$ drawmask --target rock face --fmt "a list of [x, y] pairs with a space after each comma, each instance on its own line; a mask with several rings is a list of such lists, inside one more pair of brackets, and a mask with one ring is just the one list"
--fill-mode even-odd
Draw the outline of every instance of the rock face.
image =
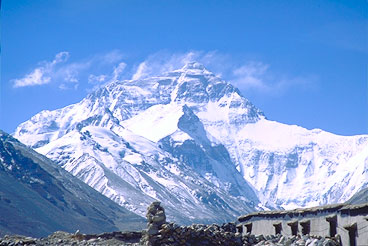
[[55, 161], [61, 166], [109, 198], [133, 212], [144, 216], [146, 207], [154, 200], [163, 201], [168, 219], [182, 223], [207, 223], [232, 221], [238, 216], [262, 207], [291, 209], [297, 207], [307, 207], [344, 202], [359, 190], [368, 186], [368, 135], [340, 136], [317, 129], [310, 130], [294, 125], [287, 125], [266, 119], [262, 111], [243, 96], [238, 89], [209, 71], [197, 63], [190, 63], [184, 67], [158, 76], [139, 80], [114, 81], [87, 96], [81, 102], [53, 111], [43, 111], [17, 127], [14, 136]]

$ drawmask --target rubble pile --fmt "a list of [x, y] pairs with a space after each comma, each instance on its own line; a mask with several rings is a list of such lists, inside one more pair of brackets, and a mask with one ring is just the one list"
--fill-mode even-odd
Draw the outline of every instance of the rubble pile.
[[74, 233], [69, 233], [61, 231], [57, 231], [47, 237], [41, 238], [36, 238], [28, 237], [17, 235], [7, 235], [0, 239], [0, 246], [28, 246], [35, 245], [40, 246], [49, 245], [72, 246], [70, 245], [78, 246], [76, 245], [90, 246], [109, 245], [116, 246], [120, 245], [129, 246], [138, 246], [141, 238], [142, 234], [141, 232], [116, 232], [97, 234], [83, 234], [78, 231]]

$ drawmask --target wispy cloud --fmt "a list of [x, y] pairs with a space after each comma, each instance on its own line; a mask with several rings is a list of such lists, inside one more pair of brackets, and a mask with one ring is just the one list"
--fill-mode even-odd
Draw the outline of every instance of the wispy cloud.
[[182, 67], [189, 62], [196, 61], [200, 62], [203, 57], [202, 52], [193, 51], [184, 53], [177, 53], [173, 54], [165, 51], [162, 51], [148, 56], [146, 60], [138, 64], [135, 68], [135, 72], [133, 72], [132, 79], [136, 80], [137, 79], [141, 79], [147, 77], [163, 74], [165, 72], [171, 71]]
[[14, 88], [44, 85], [47, 84], [56, 84], [58, 88], [63, 90], [68, 89], [77, 89], [82, 79], [91, 83], [101, 83], [106, 81], [110, 76], [104, 74], [96, 75], [90, 73], [90, 71], [98, 71], [103, 70], [104, 72], [106, 67], [112, 68], [110, 67], [117, 63], [119, 64], [114, 69], [113, 73], [110, 77], [117, 79], [125, 68], [125, 63], [119, 63], [124, 57], [122, 53], [118, 50], [114, 50], [104, 54], [98, 54], [78, 61], [70, 62], [70, 56], [69, 52], [61, 52], [55, 55], [54, 59], [50, 61], [43, 61], [39, 63], [39, 65], [30, 72], [24, 75], [23, 77], [11, 80]]
[[115, 67], [114, 67], [112, 75], [112, 79], [110, 79], [114, 81], [119, 79], [126, 67], [126, 63], [122, 62], [121, 62]]
[[253, 91], [253, 92], [280, 95], [285, 91], [294, 87], [299, 87], [304, 88], [313, 85], [318, 80], [316, 76], [310, 75], [294, 75], [290, 73], [277, 71], [272, 70], [272, 65], [259, 61], [253, 60], [251, 61], [247, 60], [239, 61], [228, 55], [214, 51], [209, 52], [199, 51], [193, 51], [178, 53], [172, 53], [165, 51], [158, 52], [147, 57], [145, 60], [138, 63], [129, 65], [125, 62], [123, 53], [118, 50], [114, 50], [104, 54], [94, 55], [90, 57], [76, 61], [71, 62], [70, 55], [68, 52], [61, 52], [55, 55], [54, 60], [40, 62], [38, 66], [29, 73], [20, 78], [12, 80], [14, 88], [30, 86], [36, 86], [54, 83], [58, 88], [63, 90], [70, 89], [78, 89], [83, 81], [83, 88], [89, 91], [100, 87], [109, 82], [118, 80], [131, 79], [135, 80], [160, 75], [166, 72], [182, 68], [185, 64], [195, 61], [201, 63], [209, 70], [213, 72], [217, 75], [230, 82], [244, 92]]
[[241, 67], [235, 67], [232, 72], [232, 76], [229, 76], [233, 84], [237, 86], [241, 90], [245, 91], [254, 90], [258, 92], [276, 95], [281, 95], [287, 90], [293, 88], [305, 89], [314, 87], [319, 78], [315, 75], [294, 75], [290, 73], [285, 73], [275, 72], [270, 69], [271, 65], [260, 62], [256, 62], [252, 61], [240, 66]]
[[66, 62], [69, 58], [69, 53], [67, 52], [61, 52], [57, 54], [56, 54], [55, 58], [51, 61], [50, 62], [46, 61], [40, 63], [40, 66], [36, 67], [33, 71], [27, 74], [22, 78], [18, 79], [14, 79], [13, 82], [14, 87], [18, 88], [19, 87], [31, 86], [47, 84], [51, 82], [52, 76], [53, 71], [56, 65], [62, 63]]
[[133, 80], [137, 80], [145, 77], [149, 75], [149, 68], [146, 64], [146, 62], [143, 62], [139, 64], [137, 69], [135, 73], [133, 74], [132, 78]]
[[78, 62], [76, 62], [68, 64], [59, 67], [53, 71], [52, 76], [56, 82], [60, 83], [59, 86], [60, 89], [72, 89], [70, 88], [76, 89], [78, 88], [80, 80], [80, 73], [87, 70], [91, 67], [92, 61], [88, 60], [84, 61]]
[[235, 67], [232, 72], [233, 78], [232, 77], [233, 82], [244, 87], [260, 89], [265, 89], [268, 87], [264, 78], [265, 74], [266, 74], [269, 67], [270, 66], [261, 62], [250, 62], [246, 64], [239, 67]]
[[87, 88], [87, 92], [91, 92], [105, 85], [106, 83], [119, 80], [123, 80], [124, 78], [123, 77], [125, 69], [127, 65], [125, 62], [121, 62], [114, 66], [112, 72], [110, 73], [96, 75], [92, 74], [89, 74], [88, 79], [88, 83], [93, 85], [93, 87], [91, 88]]
[[88, 82], [92, 84], [105, 82], [107, 78], [107, 75], [103, 74], [99, 75], [90, 74], [88, 78]]
[[201, 63], [211, 71], [217, 75], [230, 82], [242, 91], [253, 91], [259, 93], [265, 93], [269, 94], [280, 95], [287, 90], [294, 87], [298, 87], [304, 89], [308, 87], [312, 87], [318, 79], [315, 75], [296, 75], [286, 72], [274, 72], [271, 65], [260, 61], [240, 61], [234, 60], [231, 56], [214, 51], [209, 52], [197, 51], [189, 51], [191, 52], [179, 53], [159, 52], [149, 56], [147, 59], [135, 66], [132, 75], [132, 79], [139, 79], [152, 76], [159, 75], [165, 72], [181, 68], [187, 63], [195, 61]]
[[101, 62], [110, 64], [114, 64], [119, 62], [124, 59], [124, 54], [119, 50], [113, 50], [107, 53], [95, 56], [96, 61], [97, 60], [101, 60]]

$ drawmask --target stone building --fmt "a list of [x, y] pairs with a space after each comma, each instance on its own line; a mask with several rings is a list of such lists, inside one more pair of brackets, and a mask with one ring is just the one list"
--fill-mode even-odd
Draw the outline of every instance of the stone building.
[[356, 205], [340, 204], [290, 210], [272, 211], [265, 211], [257, 212], [245, 215], [238, 218], [239, 223], [238, 230], [244, 234], [248, 233], [255, 234], [261, 234], [265, 235], [280, 234], [289, 236], [292, 235], [311, 235], [327, 237], [332, 237], [338, 234], [341, 239], [341, 246], [368, 246], [368, 203]]

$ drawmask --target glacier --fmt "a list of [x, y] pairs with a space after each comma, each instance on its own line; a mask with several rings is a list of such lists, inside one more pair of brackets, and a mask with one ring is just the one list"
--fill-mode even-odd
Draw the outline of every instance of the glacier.
[[53, 111], [44, 110], [18, 126], [13, 135], [19, 140], [55, 161], [65, 169], [104, 195], [133, 212], [143, 215], [148, 204], [154, 200], [160, 200], [167, 209], [167, 218], [183, 223], [201, 222], [207, 223], [231, 220], [236, 216], [258, 209], [306, 207], [346, 201], [361, 189], [368, 186], [368, 135], [340, 136], [317, 129], [310, 130], [294, 125], [287, 125], [267, 119], [264, 113], [243, 96], [238, 89], [206, 69], [202, 64], [192, 62], [179, 69], [158, 76], [136, 80], [113, 81], [93, 92], [78, 103]]

